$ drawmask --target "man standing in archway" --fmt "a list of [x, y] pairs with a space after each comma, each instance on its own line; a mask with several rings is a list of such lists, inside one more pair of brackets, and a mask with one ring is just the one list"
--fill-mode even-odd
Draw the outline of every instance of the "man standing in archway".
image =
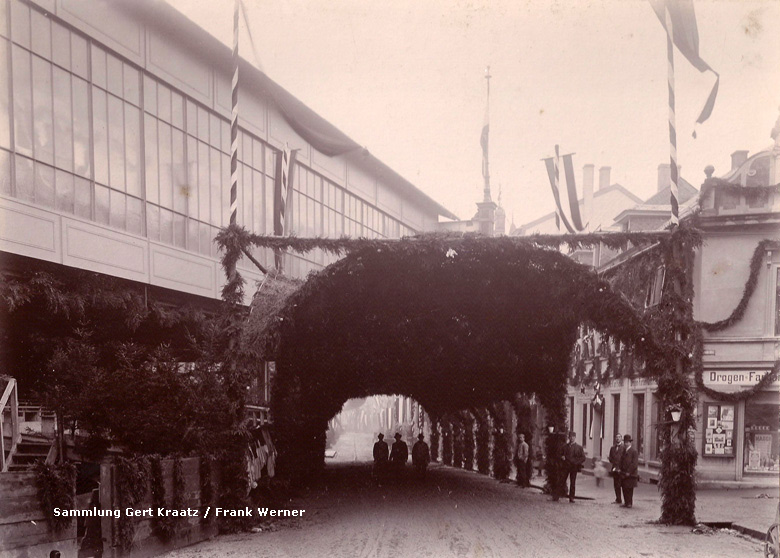
[[408, 445], [402, 440], [402, 436], [399, 432], [394, 435], [396, 441], [393, 444], [390, 456], [390, 460], [396, 480], [400, 479], [404, 467], [408, 459]]
[[610, 448], [609, 457], [609, 461], [612, 467], [610, 474], [613, 478], [613, 485], [616, 498], [613, 503], [622, 504], [622, 495], [621, 478], [619, 474], [621, 454], [623, 447], [623, 437], [618, 433], [615, 438], [615, 444]]
[[424, 440], [424, 436], [421, 432], [418, 436], [418, 440], [414, 445], [412, 449], [412, 461], [419, 479], [424, 479], [426, 475], [427, 467], [430, 461], [430, 452], [428, 444]]
[[568, 436], [568, 442], [565, 447], [563, 456], [564, 460], [565, 473], [568, 477], [569, 483], [569, 494], [568, 492], [569, 501], [573, 503], [575, 500], [577, 475], [585, 461], [585, 456], [583, 448], [575, 442], [576, 437], [576, 433], [572, 431]]
[[380, 485], [384, 477], [388, 461], [389, 451], [387, 443], [383, 441], [384, 435], [380, 432], [378, 435], [378, 440], [373, 447], [373, 453], [374, 465], [373, 474], [375, 479]]
[[525, 434], [521, 432], [518, 436], [518, 440], [515, 458], [515, 463], [517, 470], [517, 484], [522, 488], [530, 487], [529, 476], [529, 470], [528, 465], [530, 458], [529, 444], [525, 440]]
[[621, 453], [620, 462], [620, 469], [623, 497], [623, 507], [632, 508], [633, 502], [633, 493], [634, 489], [637, 485], [639, 477], [638, 472], [638, 455], [637, 451], [632, 445], [632, 438], [628, 433], [624, 437], [624, 448]]

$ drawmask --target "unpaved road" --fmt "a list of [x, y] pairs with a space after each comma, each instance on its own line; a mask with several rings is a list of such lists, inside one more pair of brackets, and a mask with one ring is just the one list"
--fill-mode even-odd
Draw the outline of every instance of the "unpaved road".
[[526, 490], [473, 473], [435, 466], [424, 483], [412, 478], [410, 468], [406, 479], [394, 486], [377, 487], [370, 479], [368, 463], [329, 463], [325, 482], [319, 487], [308, 491], [290, 503], [290, 508], [307, 510], [302, 519], [286, 519], [272, 529], [260, 533], [225, 536], [171, 553], [168, 557], [320, 557], [331, 558], [388, 557], [638, 557], [763, 557], [759, 542], [731, 532], [693, 534], [690, 528], [648, 525], [648, 517], [658, 517], [650, 502], [635, 501], [635, 509], [627, 510], [610, 504], [608, 499], [551, 502], [537, 490]]

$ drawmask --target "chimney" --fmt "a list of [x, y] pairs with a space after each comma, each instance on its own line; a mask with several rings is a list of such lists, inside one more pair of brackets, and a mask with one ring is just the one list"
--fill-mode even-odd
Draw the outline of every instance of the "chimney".
[[658, 164], [657, 185], [657, 192], [659, 192], [666, 188], [670, 186], [671, 180], [671, 165], [667, 163], [667, 164]]
[[594, 173], [594, 164], [588, 164], [583, 166], [583, 216], [582, 214], [583, 224], [588, 223], [587, 230], [592, 230], [590, 222], [592, 220], [593, 212]]
[[747, 160], [749, 151], [747, 150], [739, 150], [731, 153], [731, 170], [734, 170], [738, 168]]
[[610, 185], [610, 177], [611, 167], [607, 166], [600, 167], [599, 176], [599, 190], [602, 190]]

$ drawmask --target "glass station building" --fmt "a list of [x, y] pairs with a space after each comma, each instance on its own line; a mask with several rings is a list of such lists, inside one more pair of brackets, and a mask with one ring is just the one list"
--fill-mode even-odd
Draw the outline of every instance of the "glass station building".
[[[231, 69], [230, 50], [164, 2], [87, 2], [71, 0], [0, 0], [0, 270], [19, 265], [28, 269], [40, 260], [128, 279], [174, 295], [218, 298], [224, 279], [213, 238], [229, 221]], [[274, 188], [283, 146], [299, 150], [286, 219], [287, 233], [302, 236], [393, 238], [433, 229], [440, 216], [456, 217], [253, 67], [242, 61], [240, 66], [238, 223], [254, 233], [273, 234]], [[315, 252], [306, 256], [286, 255], [285, 272], [298, 278], [331, 262], [324, 254]], [[238, 266], [248, 280], [261, 278], [255, 266], [243, 259]], [[273, 266], [273, 254], [259, 249], [254, 255], [265, 265]]]

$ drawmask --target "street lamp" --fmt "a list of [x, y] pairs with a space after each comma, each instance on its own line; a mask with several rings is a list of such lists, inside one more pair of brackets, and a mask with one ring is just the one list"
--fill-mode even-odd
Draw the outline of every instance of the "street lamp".
[[672, 422], [676, 423], [680, 421], [682, 412], [682, 410], [677, 406], [669, 408], [670, 415], [671, 413]]
[[554, 425], [548, 425], [548, 431], [549, 433], [553, 433], [555, 428]]

